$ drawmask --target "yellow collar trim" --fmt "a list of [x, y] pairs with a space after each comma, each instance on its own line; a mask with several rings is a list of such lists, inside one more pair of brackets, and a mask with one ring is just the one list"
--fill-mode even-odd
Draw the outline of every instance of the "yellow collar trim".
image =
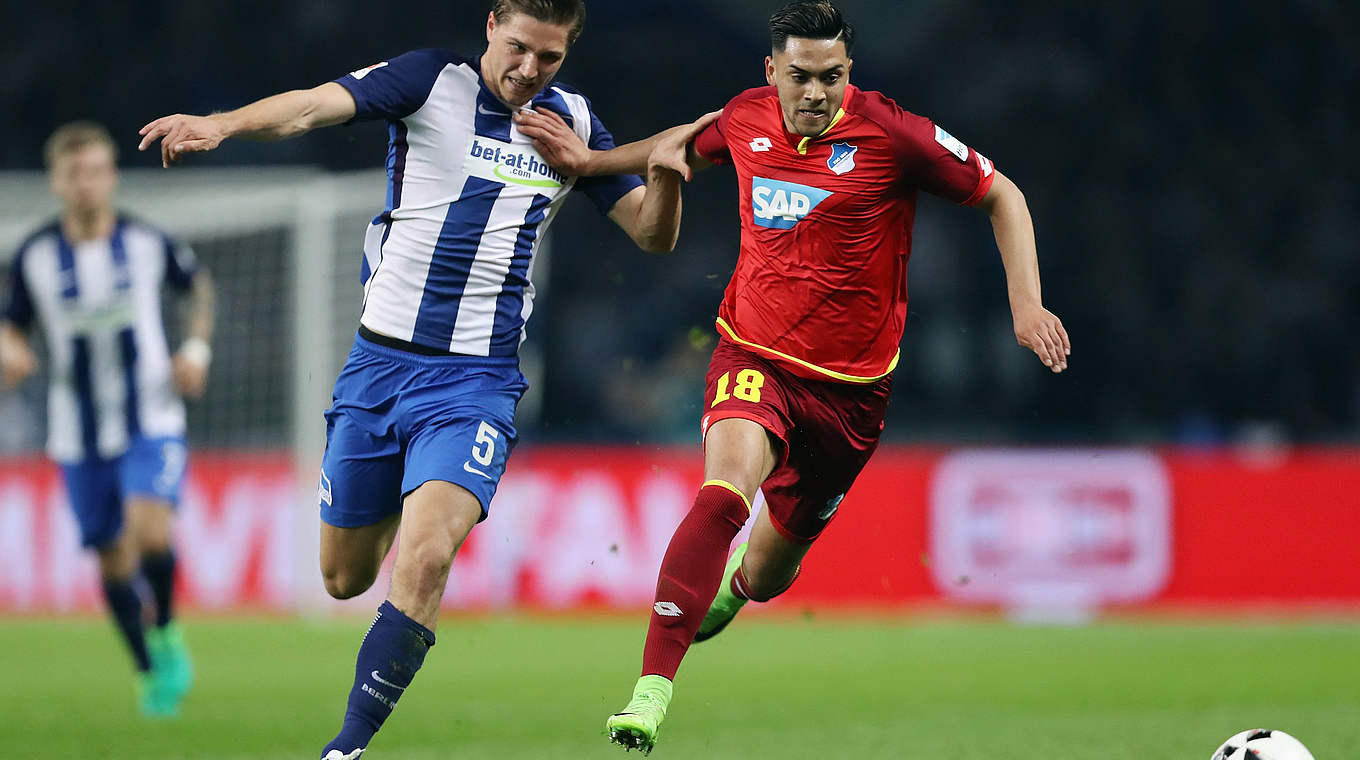
[[[844, 108], [840, 108], [826, 129], [816, 137], [820, 138], [825, 135], [833, 129], [836, 125], [846, 114]], [[811, 140], [816, 138], [808, 137], [803, 137], [799, 143], [797, 149], [798, 153], [804, 155], [807, 153], [808, 146]]]

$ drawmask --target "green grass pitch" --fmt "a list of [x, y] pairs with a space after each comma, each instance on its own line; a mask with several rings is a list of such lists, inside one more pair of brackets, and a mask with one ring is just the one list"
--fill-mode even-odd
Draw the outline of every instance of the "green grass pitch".
[[[1219, 742], [1239, 730], [1256, 727], [1283, 728], [1306, 742], [1320, 760], [1355, 757], [1360, 743], [1360, 622], [1293, 622], [1121, 620], [1080, 627], [1015, 626], [995, 621], [840, 619], [747, 616], [715, 640], [696, 646], [679, 674], [672, 709], [652, 758], [817, 758], [880, 758], [1121, 760], [1186, 758], [1205, 760]], [[131, 669], [108, 623], [91, 618], [0, 621], [6, 680], [0, 699], [0, 755], [18, 758], [211, 758], [215, 760], [314, 759], [337, 727], [366, 620], [188, 619], [200, 680], [177, 721], [149, 723], [132, 706]], [[645, 618], [445, 618], [427, 663], [364, 759], [441, 760], [448, 758], [623, 758], [602, 736], [604, 718], [625, 703], [637, 670]]]

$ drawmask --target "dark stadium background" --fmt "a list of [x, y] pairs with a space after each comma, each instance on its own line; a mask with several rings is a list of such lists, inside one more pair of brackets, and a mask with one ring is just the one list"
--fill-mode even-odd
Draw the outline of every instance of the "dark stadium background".
[[[1036, 222], [1047, 305], [1062, 317], [1075, 343], [1070, 372], [1053, 378], [1013, 343], [1001, 270], [983, 214], [924, 200], [911, 273], [912, 308], [887, 431], [891, 440], [1212, 443], [1238, 441], [1353, 442], [1360, 438], [1360, 251], [1356, 245], [1360, 32], [1355, 3], [975, 2], [843, 0], [840, 5], [860, 30], [853, 81], [934, 119], [993, 159], [1026, 193]], [[65, 120], [96, 116], [123, 140], [125, 166], [153, 166], [156, 158], [133, 151], [137, 128], [158, 114], [227, 109], [280, 90], [310, 86], [410, 48], [436, 45], [480, 54], [486, 3], [340, 0], [94, 3], [68, 1], [24, 5], [0, 31], [2, 55], [0, 169], [39, 169], [41, 140]], [[692, 441], [713, 312], [733, 262], [737, 233], [732, 175], [721, 168], [700, 176], [686, 193], [686, 227], [673, 257], [649, 258], [582, 201], [574, 201], [554, 229], [557, 247], [547, 291], [531, 329], [549, 361], [540, 439]], [[674, 3], [591, 0], [586, 30], [558, 78], [583, 88], [620, 141], [695, 117], [761, 80], [769, 2], [714, 0]], [[236, 143], [196, 164], [307, 164], [339, 169], [380, 166], [385, 148], [381, 125], [362, 125], [277, 144]]]
[[[935, 120], [988, 157], [1025, 191], [1036, 223], [1046, 304], [1062, 317], [1075, 345], [1069, 371], [1054, 377], [1013, 340], [999, 259], [985, 214], [923, 197], [911, 267], [911, 310], [885, 438], [791, 592], [688, 655], [656, 758], [732, 759], [1060, 757], [1075, 760], [1205, 757], [1229, 735], [1255, 726], [1289, 730], [1322, 758], [1354, 757], [1360, 742], [1360, 302], [1360, 182], [1360, 1], [837, 0], [860, 31], [852, 80]], [[540, 414], [531, 415], [492, 513], [458, 553], [433, 655], [372, 747], [375, 759], [615, 758], [600, 729], [634, 677], [658, 561], [702, 474], [697, 424], [714, 314], [737, 251], [735, 184], [729, 169], [713, 169], [687, 188], [680, 246], [669, 258], [644, 255], [583, 199], [569, 201], [554, 227], [550, 270], [529, 333], [547, 363]], [[177, 526], [180, 603], [200, 675], [178, 721], [150, 724], [137, 719], [127, 658], [105, 614], [92, 557], [79, 554], [58, 471], [41, 458], [42, 377], [0, 400], [0, 650], [5, 653], [4, 756], [269, 760], [309, 756], [336, 727], [360, 638], [388, 583], [346, 603], [324, 599], [317, 574], [315, 496], [323, 401], [297, 391], [296, 366], [331, 381], [335, 368], [299, 358], [326, 341], [293, 340], [300, 250], [294, 228], [237, 211], [220, 233], [194, 241], [223, 293], [209, 396], [189, 409], [192, 464]], [[164, 199], [157, 156], [135, 152], [138, 127], [165, 113], [225, 110], [282, 90], [309, 87], [416, 47], [439, 46], [480, 55], [488, 0], [0, 1], [0, 233], [18, 235], [42, 192], [41, 143], [58, 123], [89, 117], [108, 123], [141, 187]], [[692, 119], [762, 80], [767, 15], [780, 0], [587, 0], [590, 17], [559, 78], [581, 88], [622, 142]], [[380, 171], [387, 136], [369, 123], [273, 144], [234, 142], [192, 164], [243, 168], [253, 179], [310, 176], [302, 167]], [[208, 190], [190, 200], [211, 221], [224, 170], [194, 175]], [[358, 270], [359, 229], [334, 254]], [[353, 326], [326, 323], [341, 353]], [[368, 211], [335, 222], [362, 225]]]

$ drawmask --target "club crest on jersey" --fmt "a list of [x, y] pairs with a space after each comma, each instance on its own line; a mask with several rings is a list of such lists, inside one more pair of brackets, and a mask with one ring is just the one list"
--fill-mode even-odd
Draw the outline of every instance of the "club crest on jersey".
[[828, 168], [837, 175], [843, 175], [853, 170], [856, 166], [854, 158], [858, 150], [857, 146], [842, 142], [831, 145], [832, 153], [827, 162]]
[[834, 194], [818, 188], [759, 177], [752, 177], [752, 202], [754, 222], [759, 226], [776, 229], [790, 229], [809, 214], [822, 202]]
[[561, 189], [566, 181], [564, 176], [552, 169], [537, 151], [526, 145], [514, 145], [507, 142], [479, 136], [473, 139], [464, 167], [468, 174], [491, 181], [520, 186], [542, 191], [555, 191]]

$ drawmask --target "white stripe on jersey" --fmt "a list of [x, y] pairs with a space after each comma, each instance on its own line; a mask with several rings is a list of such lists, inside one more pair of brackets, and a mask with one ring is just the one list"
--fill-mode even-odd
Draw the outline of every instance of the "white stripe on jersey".
[[[492, 208], [464, 288], [449, 351], [482, 357], [489, 353], [498, 301], [504, 287], [505, 278], [510, 271], [519, 233], [532, 204], [533, 195], [510, 195], [503, 193]], [[533, 294], [532, 286], [528, 286], [524, 295], [525, 304], [531, 303]], [[538, 232], [542, 235], [545, 225], [540, 225]], [[511, 134], [518, 135], [518, 129]]]

